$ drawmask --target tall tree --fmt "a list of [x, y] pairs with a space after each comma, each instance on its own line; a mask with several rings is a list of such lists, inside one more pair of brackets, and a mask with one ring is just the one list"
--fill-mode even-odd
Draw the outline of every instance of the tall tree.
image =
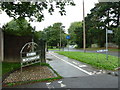
[[[91, 44], [93, 43], [97, 43], [101, 46], [99, 47], [103, 47], [105, 42], [105, 33], [106, 29], [110, 30], [109, 29], [117, 28], [119, 25], [119, 20], [120, 10], [119, 12], [120, 8], [120, 2], [101, 2], [97, 4], [96, 4], [94, 8], [92, 10], [91, 8], [91, 13], [87, 15], [86, 20], [86, 25], [87, 39], [88, 37], [87, 41], [88, 45], [90, 42]], [[112, 39], [113, 35], [116, 35], [114, 34], [112, 35], [108, 35], [108, 37]], [[114, 41], [112, 40], [111, 40], [112, 42]]]
[[[49, 28], [46, 28], [43, 30], [46, 34], [47, 38], [47, 42], [49, 46], [56, 46], [60, 45], [60, 35], [61, 37], [62, 46], [66, 41], [65, 40], [65, 33], [62, 27], [62, 23], [54, 23], [53, 25], [48, 27]], [[61, 31], [61, 36], [60, 34]]]
[[83, 46], [83, 33], [82, 26], [82, 22], [73, 22], [72, 24], [71, 22], [70, 28], [69, 26], [68, 32], [71, 37], [70, 42], [70, 44], [77, 44], [79, 48], [82, 48]]
[[[33, 29], [27, 21], [28, 20], [22, 19], [23, 20], [15, 19], [17, 20], [13, 20], [8, 23], [4, 26], [4, 32], [12, 35], [23, 36], [32, 36], [32, 31]], [[20, 26], [18, 23], [18, 22], [22, 24]]]

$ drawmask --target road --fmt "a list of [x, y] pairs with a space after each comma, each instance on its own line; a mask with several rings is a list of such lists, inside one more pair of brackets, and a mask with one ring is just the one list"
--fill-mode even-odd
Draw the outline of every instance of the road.
[[[61, 88], [65, 90], [72, 90], [74, 88], [78, 88], [75, 90], [81, 89], [79, 88], [109, 88], [109, 90], [115, 90], [111, 88], [118, 88], [118, 77], [113, 75], [109, 75], [103, 70], [99, 70], [92, 67], [88, 65], [66, 57], [53, 52], [48, 52], [46, 56], [48, 60], [47, 61], [51, 66], [55, 70], [63, 77], [63, 79], [51, 82], [43, 82], [31, 84], [24, 85], [20, 85], [13, 88], [46, 88], [50, 90], [52, 89], [53, 90], [57, 90], [55, 89]], [[95, 89], [97, 90], [99, 89]]]
[[[72, 51], [85, 52], [83, 50], [77, 49], [71, 47], [71, 48], [68, 49], [68, 48], [61, 49], [61, 51]], [[110, 55], [120, 57], [120, 52], [114, 51], [116, 52], [110, 51], [108, 51], [108, 55]], [[86, 50], [86, 52], [87, 52], [98, 53], [95, 51]], [[106, 52], [99, 52], [102, 54], [106, 54]], [[54, 51], [59, 51], [57, 50], [51, 50]]]
[[68, 89], [71, 90], [75, 88], [107, 88], [103, 90], [112, 90], [110, 89], [106, 89], [109, 88], [117, 88], [118, 86], [118, 82], [116, 81], [118, 81], [117, 77], [112, 76], [108, 75], [103, 74], [105, 75], [103, 75], [96, 75], [83, 77], [69, 78], [71, 77], [67, 78], [66, 78], [52, 82], [46, 82], [38, 83], [30, 84], [19, 86], [16, 87], [19, 88], [46, 88], [56, 90], [58, 88], [64, 88], [62, 89], [66, 88], [66, 90]]

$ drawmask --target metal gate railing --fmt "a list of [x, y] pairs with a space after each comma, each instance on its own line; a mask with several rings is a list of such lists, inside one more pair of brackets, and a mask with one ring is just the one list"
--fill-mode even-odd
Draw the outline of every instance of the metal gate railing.
[[21, 64], [21, 71], [22, 73], [22, 68], [33, 64], [41, 62], [41, 57], [40, 59], [41, 55], [41, 50], [36, 50], [36, 48], [38, 45], [37, 44], [33, 42], [28, 42], [30, 43], [26, 43], [23, 47], [20, 52]]

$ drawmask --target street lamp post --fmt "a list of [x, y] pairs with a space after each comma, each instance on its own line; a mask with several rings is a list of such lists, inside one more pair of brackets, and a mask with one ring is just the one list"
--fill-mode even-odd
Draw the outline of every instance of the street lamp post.
[[85, 13], [84, 4], [84, 0], [83, 1], [83, 49], [85, 53], [86, 51], [86, 39], [85, 36], [86, 38], [85, 33]]
[[59, 44], [60, 48], [59, 46], [59, 52], [61, 48], [61, 28], [60, 30], [60, 46]]
[[106, 60], [108, 60], [108, 31], [106, 27]]
[[62, 44], [62, 32], [61, 32], [64, 27], [65, 29], [65, 26], [61, 26], [60, 33], [60, 40], [59, 51], [60, 51]]
[[34, 38], [34, 31], [36, 27], [34, 25], [34, 30], [32, 30], [32, 53], [34, 50], [34, 44], [33, 46]]

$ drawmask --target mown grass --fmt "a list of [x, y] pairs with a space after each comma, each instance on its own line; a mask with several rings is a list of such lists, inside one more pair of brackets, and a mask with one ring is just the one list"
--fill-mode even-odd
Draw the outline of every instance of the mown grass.
[[[19, 69], [21, 66], [21, 64], [17, 62], [2, 62], [2, 75], [3, 75], [16, 69]], [[44, 63], [37, 63], [30, 66], [38, 65], [45, 66], [50, 66], [48, 64]]]
[[20, 68], [20, 63], [14, 62], [15, 63], [11, 62], [2, 62], [2, 75], [6, 74], [7, 73], [12, 71], [13, 70], [14, 70], [18, 68]]
[[76, 60], [89, 64], [95, 67], [100, 69], [113, 70], [118, 67], [118, 57], [108, 55], [108, 60], [106, 60], [106, 55], [105, 54], [91, 53], [76, 52], [61, 51], [57, 51], [56, 53], [63, 55]]

